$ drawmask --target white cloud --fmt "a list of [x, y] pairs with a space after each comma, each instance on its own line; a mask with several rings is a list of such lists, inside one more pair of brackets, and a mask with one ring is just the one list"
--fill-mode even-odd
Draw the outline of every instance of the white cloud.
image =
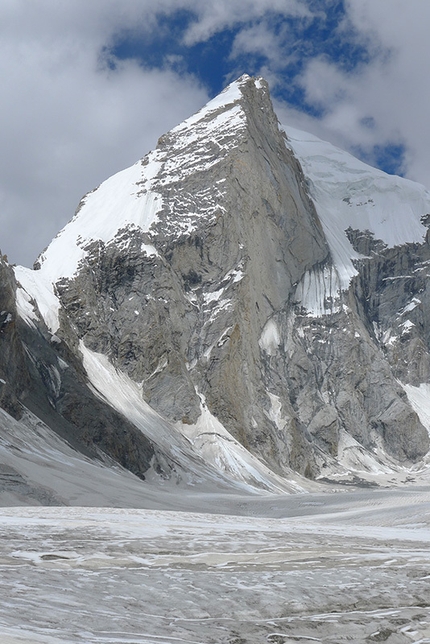
[[233, 2], [229, 0], [197, 0], [189, 2], [189, 6], [196, 14], [198, 19], [189, 27], [185, 38], [186, 44], [192, 44], [203, 41], [225, 28], [230, 28], [235, 25], [259, 19], [267, 12], [276, 13], [286, 16], [306, 17], [311, 15], [306, 2], [302, 0], [241, 0], [241, 2]]
[[250, 54], [256, 54], [260, 56], [264, 56], [277, 70], [280, 67], [285, 67], [288, 61], [284, 54], [284, 42], [288, 37], [286, 33], [287, 27], [282, 28], [281, 33], [274, 34], [273, 31], [267, 23], [263, 21], [254, 24], [239, 31], [234, 40], [231, 55], [233, 59], [239, 56]]
[[389, 101], [384, 105], [377, 96], [381, 87], [385, 65], [379, 61], [359, 71], [346, 73], [335, 64], [319, 58], [310, 61], [300, 81], [305, 91], [306, 100], [315, 107], [325, 112], [321, 119], [308, 119], [308, 126], [316, 133], [314, 128], [323, 129], [330, 140], [336, 139], [338, 144], [347, 148], [355, 148], [360, 147], [370, 154], [375, 145], [383, 146], [391, 143], [402, 143], [404, 139], [400, 130], [384, 113], [384, 108], [389, 108]]
[[367, 75], [369, 80], [369, 91], [364, 97], [364, 107], [374, 113], [376, 118], [393, 130], [399, 131], [408, 145], [408, 175], [430, 187], [430, 129], [428, 125], [428, 107], [430, 100], [430, 86], [428, 70], [428, 62], [430, 58], [430, 41], [428, 31], [430, 20], [430, 3], [419, 0], [408, 0], [407, 4], [399, 0], [377, 0], [373, 2], [366, 0], [350, 0], [349, 7], [351, 19], [363, 32], [367, 30], [377, 34], [382, 44], [392, 52], [390, 59], [378, 68], [370, 69]]
[[261, 16], [269, 9], [303, 16], [307, 11], [300, 0], [244, 0], [240, 3], [232, 3], [228, 0], [156, 0], [75, 0], [71, 2], [55, 0], [34, 1], [14, 0], [0, 3], [0, 72], [3, 82], [0, 107], [1, 129], [0, 193], [1, 249], [14, 261], [29, 264], [71, 216], [82, 194], [116, 171], [132, 163], [153, 147], [160, 135], [201, 107], [208, 97], [195, 78], [174, 73], [171, 69], [148, 71], [132, 61], [120, 64], [115, 70], [108, 69], [102, 55], [121, 33], [157, 34], [157, 16], [184, 9], [193, 12], [195, 16], [186, 34], [186, 42], [194, 43], [238, 22]]
[[[110, 70], [102, 56], [119, 34], [130, 32], [157, 34], [157, 14], [189, 9], [195, 16], [184, 35], [187, 45], [203, 41], [223, 29], [241, 27], [232, 48], [232, 68], [235, 56], [261, 53], [267, 60], [261, 72], [273, 86], [285, 84], [282, 74], [287, 62], [289, 32], [275, 33], [266, 13], [274, 12], [306, 18], [310, 15], [305, 0], [216, 0], [74, 0], [70, 2], [63, 0], [7, 0], [0, 3], [0, 73], [3, 80], [0, 108], [1, 129], [0, 194], [1, 248], [12, 260], [29, 264], [71, 216], [82, 194], [116, 171], [134, 162], [155, 144], [158, 136], [198, 109], [208, 97], [195, 78], [175, 73], [172, 69], [146, 70], [131, 60]], [[347, 17], [338, 30], [344, 38], [358, 37], [375, 55], [355, 73], [345, 73], [339, 66], [318, 55], [310, 61], [300, 81], [309, 101], [324, 109], [324, 118], [318, 120], [278, 102], [280, 118], [346, 148], [360, 145], [367, 149], [390, 142], [406, 143], [407, 175], [430, 186], [430, 129], [427, 125], [430, 84], [428, 80], [430, 2], [417, 0], [346, 0]], [[170, 61], [173, 67], [181, 62], [173, 57]]]
[[142, 11], [143, 4], [93, 0], [89, 3], [77, 0], [72, 3], [45, 1], [28, 3], [17, 0], [12, 3], [2, 3], [0, 10], [0, 74], [3, 80], [0, 108], [1, 130], [0, 191], [1, 247], [10, 260], [29, 264], [73, 214], [74, 209], [83, 193], [91, 189], [112, 173], [134, 162], [154, 146], [158, 137], [200, 107], [207, 99], [207, 95], [194, 78], [179, 76], [168, 70], [148, 71], [132, 61], [120, 64], [115, 70], [109, 69], [99, 57], [117, 30], [134, 27], [140, 22], [142, 30], [147, 28], [154, 14]]
[[347, 0], [347, 19], [342, 26], [344, 38], [352, 37], [351, 27], [357, 30], [357, 37], [372, 50], [373, 57], [370, 63], [364, 64], [352, 73], [346, 73], [337, 64], [320, 58], [311, 60], [301, 80], [308, 100], [316, 106], [325, 109], [325, 114], [321, 120], [308, 119], [308, 124], [313, 131], [324, 129], [330, 139], [335, 139], [345, 147], [361, 146], [370, 150], [375, 145], [385, 145], [389, 143], [403, 143], [406, 147], [405, 171], [407, 176], [430, 187], [430, 129], [428, 125], [428, 107], [430, 96], [430, 84], [428, 78], [428, 62], [430, 58], [430, 41], [427, 28], [430, 21], [430, 4], [419, 0], [410, 0], [407, 4], [401, 0]]

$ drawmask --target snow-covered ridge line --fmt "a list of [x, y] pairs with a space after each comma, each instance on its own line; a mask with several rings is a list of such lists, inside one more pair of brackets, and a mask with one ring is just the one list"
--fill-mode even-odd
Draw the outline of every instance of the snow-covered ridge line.
[[112, 240], [120, 229], [131, 225], [147, 231], [155, 220], [162, 207], [162, 200], [160, 195], [152, 189], [153, 178], [157, 175], [160, 165], [158, 151], [149, 154], [144, 163], [140, 162], [112, 176], [84, 198], [80, 210], [64, 229], [59, 233], [39, 259], [41, 266], [40, 270], [47, 280], [54, 282], [63, 277], [68, 278], [73, 276], [87, 253], [86, 246], [94, 240], [100, 240], [106, 243]]
[[[167, 186], [180, 181], [182, 177], [197, 171], [204, 171], [219, 162], [219, 158], [230, 150], [232, 144], [227, 135], [236, 135], [239, 130], [245, 128], [245, 115], [238, 102], [242, 97], [240, 86], [246, 80], [243, 78], [230, 86], [198, 112], [161, 138], [158, 147], [132, 166], [112, 176], [83, 198], [76, 214], [51, 243], [39, 259], [40, 269], [48, 280], [54, 282], [61, 278], [70, 278], [75, 274], [86, 253], [85, 247], [94, 240], [100, 240], [106, 243], [112, 241], [119, 230], [127, 226], [135, 226], [147, 233], [156, 222], [162, 210], [170, 204], [164, 204], [161, 193]], [[215, 147], [217, 153], [210, 149], [211, 144]], [[210, 209], [213, 204], [206, 204], [206, 209]]]
[[[209, 114], [239, 101], [242, 97], [240, 86], [248, 80], [249, 76], [245, 74], [239, 79], [228, 86], [219, 94], [207, 103], [203, 108], [193, 115], [171, 130], [171, 133], [181, 133], [207, 117]], [[257, 87], [259, 87], [257, 79], [255, 82]]]

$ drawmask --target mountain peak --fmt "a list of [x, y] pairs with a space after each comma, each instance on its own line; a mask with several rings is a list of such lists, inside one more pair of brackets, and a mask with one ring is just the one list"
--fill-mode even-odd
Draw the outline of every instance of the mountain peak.
[[[270, 100], [267, 82], [244, 75], [225, 89], [194, 115], [160, 138], [156, 148], [135, 164], [109, 178], [97, 188], [83, 197], [73, 218], [39, 257], [36, 266], [42, 270], [47, 279], [54, 282], [63, 277], [68, 278], [75, 274], [80, 262], [84, 260], [89, 245], [96, 239], [108, 244], [125, 226], [137, 227], [146, 234], [158, 220], [165, 204], [162, 196], [170, 186], [177, 184], [192, 173], [202, 173], [221, 163], [223, 158], [238, 144], [247, 127], [247, 116], [252, 105], [263, 113], [271, 113], [272, 121], [276, 121]], [[178, 222], [176, 233], [189, 229], [189, 222]], [[150, 253], [154, 252], [152, 245], [148, 244], [141, 249]], [[216, 200], [212, 200], [214, 209]]]
[[[365, 166], [342, 151], [302, 133], [280, 129], [265, 80], [242, 76], [191, 117], [160, 138], [156, 148], [131, 167], [110, 178], [83, 198], [73, 219], [42, 253], [38, 272], [16, 268], [18, 313], [28, 325], [40, 325], [39, 311], [63, 357], [73, 355], [96, 393], [165, 451], [184, 446], [216, 471], [241, 484], [271, 489], [297, 489], [292, 469], [305, 477], [346, 476], [352, 471], [389, 471], [398, 462], [417, 461], [428, 449], [428, 434], [401, 387], [417, 387], [430, 372], [425, 316], [426, 272], [430, 257], [420, 218], [430, 201], [418, 186]], [[50, 404], [62, 396], [56, 369]], [[154, 424], [154, 412], [164, 420]], [[153, 432], [162, 426], [162, 436]]]
[[254, 77], [244, 74], [238, 79], [230, 84], [215, 97], [212, 99], [195, 114], [187, 119], [171, 131], [175, 132], [179, 132], [193, 125], [203, 119], [220, 112], [230, 109], [244, 100], [255, 100], [256, 94], [259, 93], [263, 96], [269, 96], [269, 90], [267, 82], [261, 77]]

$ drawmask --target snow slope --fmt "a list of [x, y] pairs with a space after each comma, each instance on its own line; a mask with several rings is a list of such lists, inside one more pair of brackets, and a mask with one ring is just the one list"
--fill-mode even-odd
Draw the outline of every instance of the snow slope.
[[[148, 437], [165, 450], [189, 472], [190, 483], [209, 477], [211, 467], [213, 467], [212, 479], [220, 481], [229, 481], [232, 486], [247, 492], [265, 493], [305, 492], [315, 486], [310, 482], [306, 482], [292, 472], [290, 479], [279, 477], [242, 446], [209, 411], [202, 401], [202, 413], [196, 425], [185, 425], [179, 422], [176, 428], [162, 419], [142, 398], [139, 386], [126, 375], [113, 367], [106, 356], [90, 351], [81, 340], [80, 349], [83, 356], [83, 363], [95, 392], [126, 417]], [[201, 464], [196, 459], [196, 454], [203, 459]], [[210, 467], [205, 471], [203, 461]]]
[[[227, 130], [235, 132], [245, 125], [245, 114], [238, 102], [242, 97], [239, 80], [231, 85], [197, 113], [173, 129], [167, 136], [173, 141], [166, 147], [160, 146], [132, 166], [112, 176], [93, 191], [84, 196], [73, 219], [66, 225], [39, 258], [43, 276], [53, 282], [62, 277], [70, 277], [75, 274], [80, 261], [85, 258], [87, 245], [96, 239], [106, 243], [113, 240], [118, 231], [130, 225], [138, 227], [146, 233], [156, 221], [164, 203], [158, 189], [178, 180], [185, 174], [209, 168], [213, 162], [201, 157], [199, 149], [210, 141], [219, 147], [219, 152], [228, 150], [228, 145], [222, 141]], [[145, 251], [151, 254], [156, 252], [149, 248]]]
[[[164, 204], [160, 191], [190, 173], [208, 170], [234, 147], [236, 133], [245, 127], [246, 116], [239, 102], [242, 97], [240, 86], [243, 79], [239, 79], [228, 87], [198, 112], [176, 127], [163, 138], [168, 139], [167, 145], [162, 144], [132, 166], [110, 177], [97, 188], [83, 197], [73, 218], [58, 234], [38, 259], [39, 270], [35, 271], [18, 266], [15, 273], [25, 293], [20, 293], [19, 308], [22, 318], [29, 321], [33, 316], [29, 299], [36, 299], [45, 322], [53, 334], [58, 328], [58, 310], [60, 305], [55, 293], [55, 283], [64, 278], [69, 278], [75, 275], [81, 262], [85, 260], [89, 245], [99, 240], [105, 243], [112, 242], [119, 231], [125, 228], [137, 227], [143, 232], [149, 232], [153, 224], [157, 222], [164, 207], [171, 208], [173, 204]], [[218, 187], [210, 194], [195, 195], [201, 211], [204, 207], [207, 217], [212, 216], [218, 207], [218, 195], [222, 188]], [[190, 215], [194, 204], [186, 203], [187, 217], [183, 218], [177, 213], [176, 235], [191, 231]], [[142, 246], [142, 251], [148, 255], [156, 255], [157, 251], [150, 243]]]
[[331, 250], [332, 256], [338, 275], [338, 285], [342, 290], [348, 287], [351, 277], [357, 274], [352, 261], [358, 257], [348, 240], [344, 231], [350, 227], [361, 231], [368, 230], [390, 247], [410, 242], [422, 242], [427, 230], [419, 219], [430, 212], [430, 192], [422, 185], [397, 176], [389, 175], [362, 162], [346, 152], [312, 135], [288, 126], [282, 126], [288, 138], [287, 143], [301, 164], [307, 183], [310, 194], [314, 202]]

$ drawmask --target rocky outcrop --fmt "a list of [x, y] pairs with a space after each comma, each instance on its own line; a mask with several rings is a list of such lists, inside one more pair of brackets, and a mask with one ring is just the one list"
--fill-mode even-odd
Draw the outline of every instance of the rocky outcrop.
[[22, 406], [19, 400], [20, 397], [30, 385], [30, 377], [26, 365], [27, 361], [24, 347], [20, 339], [18, 328], [22, 323], [17, 314], [16, 301], [16, 284], [13, 270], [9, 265], [6, 258], [0, 257], [0, 406], [16, 420], [22, 417]]
[[[429, 381], [430, 377], [430, 330], [429, 326], [430, 296], [428, 287], [430, 272], [430, 249], [428, 236], [423, 244], [406, 244], [400, 247], [388, 248], [370, 236], [372, 246], [378, 243], [378, 252], [371, 250], [359, 263], [359, 275], [354, 281], [353, 286], [362, 317], [366, 319], [376, 341], [385, 355], [395, 377], [403, 383], [416, 386]], [[359, 243], [354, 234], [354, 243], [359, 249]]]

